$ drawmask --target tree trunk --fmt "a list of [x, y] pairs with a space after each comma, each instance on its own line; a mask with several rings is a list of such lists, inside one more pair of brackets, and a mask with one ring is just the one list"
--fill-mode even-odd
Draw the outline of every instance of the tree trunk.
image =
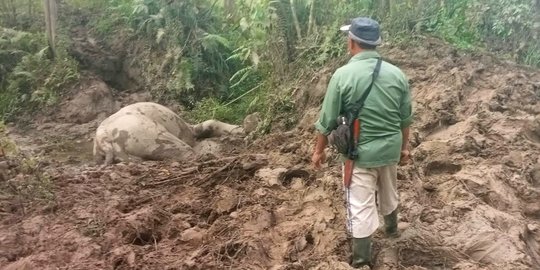
[[388, 15], [388, 11], [390, 7], [390, 0], [373, 0], [374, 4], [374, 11], [377, 16], [381, 19], [387, 16]]
[[396, 1], [394, 0], [388, 0], [388, 6], [387, 10], [389, 11], [389, 16], [392, 17], [394, 16], [395, 12], [398, 7]]
[[11, 0], [11, 8], [12, 20], [11, 18], [13, 25], [16, 25], [17, 23], [17, 12], [16, 5], [14, 1], [15, 0]]
[[28, 16], [31, 18], [33, 18], [33, 11], [32, 7], [33, 5], [32, 0], [28, 0]]
[[535, 12], [534, 11], [535, 17], [535, 22], [533, 28], [533, 33], [535, 41], [540, 39], [540, 0], [533, 0], [533, 5]]
[[310, 7], [309, 19], [308, 24], [308, 29], [307, 34], [309, 35], [313, 34], [313, 33], [315, 26], [314, 16], [315, 8], [315, 4], [316, 0], [311, 0]]
[[224, 0], [224, 8], [225, 10], [228, 15], [232, 15], [236, 13], [236, 1], [234, 0]]
[[294, 0], [290, 0], [291, 11], [292, 15], [293, 23], [295, 27], [297, 35], [298, 40], [301, 40], [302, 38], [300, 25], [297, 16], [296, 11], [295, 4]]
[[56, 27], [57, 11], [56, 0], [44, 0], [44, 9], [46, 24], [46, 32], [48, 40], [49, 49], [51, 53], [52, 58], [54, 58], [56, 54], [55, 45]]

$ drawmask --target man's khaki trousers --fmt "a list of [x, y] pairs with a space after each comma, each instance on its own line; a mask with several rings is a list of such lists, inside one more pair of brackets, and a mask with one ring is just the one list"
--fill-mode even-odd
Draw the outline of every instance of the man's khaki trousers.
[[388, 215], [394, 211], [398, 206], [399, 200], [396, 181], [397, 181], [397, 165], [391, 165], [376, 168], [354, 168], [351, 184], [349, 188], [345, 188], [345, 194], [347, 205], [347, 226], [349, 234], [354, 238], [363, 238], [371, 236], [377, 229], [379, 225], [379, 218], [377, 210], [376, 196], [382, 216]]

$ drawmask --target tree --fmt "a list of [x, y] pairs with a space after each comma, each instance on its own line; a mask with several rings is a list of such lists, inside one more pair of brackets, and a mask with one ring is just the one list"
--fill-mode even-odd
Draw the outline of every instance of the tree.
[[290, 0], [290, 5], [293, 22], [294, 25], [296, 30], [297, 35], [297, 39], [300, 40], [302, 39], [301, 29], [299, 21], [297, 15], [296, 11], [295, 2], [294, 0]]
[[49, 49], [53, 58], [55, 57], [55, 43], [56, 29], [57, 9], [56, 0], [44, 0], [44, 9], [46, 24], [46, 32], [48, 40]]
[[16, 0], [3, 0], [1, 1], [0, 2], [0, 13], [2, 17], [3, 23], [5, 25], [9, 27], [12, 27], [16, 25], [17, 21], [17, 7], [15, 1]]
[[232, 15], [236, 13], [236, 1], [234, 0], [224, 0], [224, 8], [225, 10], [228, 15]]

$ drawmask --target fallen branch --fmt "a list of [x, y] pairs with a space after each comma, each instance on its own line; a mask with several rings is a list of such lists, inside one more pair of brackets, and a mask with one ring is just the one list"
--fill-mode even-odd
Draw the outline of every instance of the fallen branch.
[[166, 184], [177, 181], [178, 180], [184, 179], [185, 176], [192, 175], [192, 174], [197, 172], [199, 168], [195, 167], [180, 174], [164, 178], [154, 182], [142, 184], [143, 186], [148, 187], [153, 187]]
[[196, 182], [195, 184], [198, 185], [208, 186], [216, 182], [218, 180], [215, 180], [217, 175], [223, 172], [233, 166], [237, 161], [237, 159], [234, 159], [234, 160], [228, 163], [204, 178]]
[[[245, 171], [255, 170], [267, 164], [266, 156], [258, 154], [248, 154], [246, 155], [241, 155], [213, 160], [203, 162], [193, 163], [194, 166], [189, 167], [184, 171], [179, 174], [168, 176], [149, 183], [141, 183], [141, 186], [148, 187], [154, 187], [174, 183], [183, 180], [185, 180], [193, 175], [198, 174], [202, 175], [201, 171], [205, 168], [207, 172], [209, 169], [216, 169], [208, 175], [200, 179], [196, 180], [196, 184], [201, 185], [208, 185], [204, 183], [208, 181], [212, 183], [215, 182], [210, 180], [225, 171], [237, 163], [242, 159], [249, 159], [255, 161], [242, 163], [242, 169], [247, 170]], [[145, 178], [151, 175], [146, 174], [139, 178], [137, 182], [141, 182]], [[227, 162], [227, 164], [219, 168], [211, 165], [223, 164], [221, 163]]]
[[243, 154], [245, 155], [240, 155], [222, 158], [220, 159], [212, 160], [204, 162], [196, 163], [199, 167], [201, 166], [218, 163], [232, 160], [239, 159], [248, 158], [252, 158], [259, 159], [266, 158], [266, 155], [260, 154]]

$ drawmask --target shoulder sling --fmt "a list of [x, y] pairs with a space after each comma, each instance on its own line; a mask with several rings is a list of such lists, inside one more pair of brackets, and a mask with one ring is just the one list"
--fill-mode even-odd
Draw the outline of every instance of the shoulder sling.
[[339, 116], [337, 120], [337, 128], [332, 131], [329, 137], [330, 144], [340, 153], [353, 160], [357, 158], [356, 146], [358, 141], [360, 130], [358, 117], [360, 112], [364, 106], [365, 102], [373, 87], [375, 81], [378, 76], [382, 62], [381, 58], [377, 58], [377, 62], [372, 75], [372, 80], [367, 88], [358, 100], [346, 109], [345, 113]]

